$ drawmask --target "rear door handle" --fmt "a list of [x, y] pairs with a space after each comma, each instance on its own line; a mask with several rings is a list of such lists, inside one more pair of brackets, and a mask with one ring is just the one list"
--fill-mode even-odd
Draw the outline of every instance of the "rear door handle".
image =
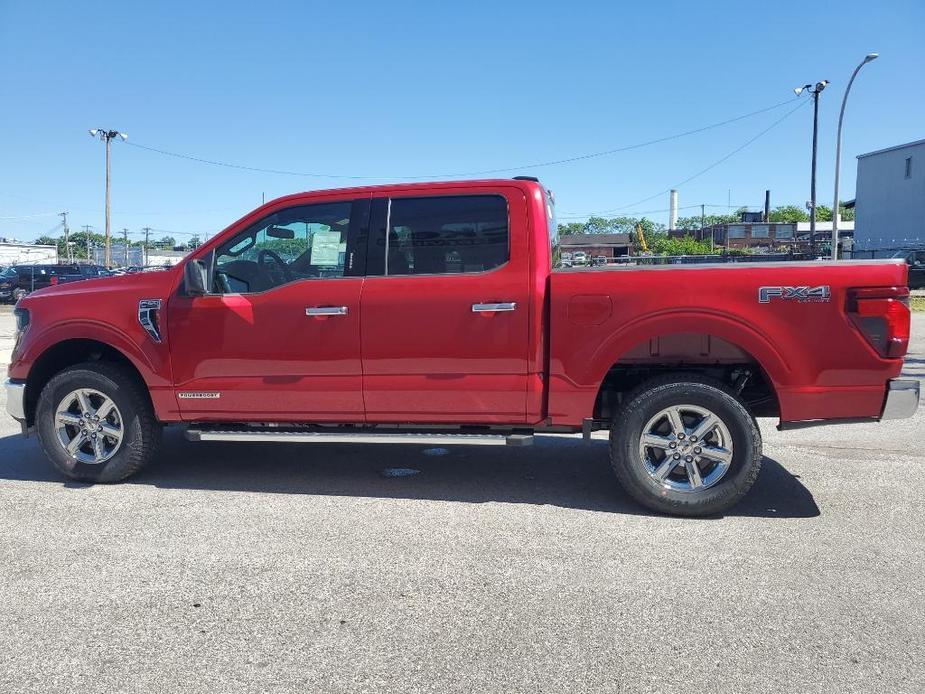
[[348, 306], [322, 306], [320, 307], [309, 307], [305, 309], [306, 316], [331, 316], [348, 315]]
[[501, 302], [499, 303], [477, 303], [472, 305], [472, 312], [508, 312], [516, 310], [516, 302]]

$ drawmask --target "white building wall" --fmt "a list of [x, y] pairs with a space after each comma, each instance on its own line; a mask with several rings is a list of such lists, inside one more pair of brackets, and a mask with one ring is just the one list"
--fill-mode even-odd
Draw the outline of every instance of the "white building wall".
[[[911, 143], [859, 156], [858, 161], [856, 196], [855, 248], [891, 248], [925, 243], [925, 139]], [[906, 159], [911, 159], [910, 176], [906, 178]]]
[[58, 264], [58, 250], [56, 246], [40, 246], [28, 244], [0, 242], [0, 266], [31, 264]]

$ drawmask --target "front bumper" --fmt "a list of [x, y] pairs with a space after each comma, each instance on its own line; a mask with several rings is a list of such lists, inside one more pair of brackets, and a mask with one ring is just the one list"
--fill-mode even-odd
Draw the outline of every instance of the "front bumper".
[[4, 388], [6, 393], [6, 402], [7, 412], [15, 419], [24, 424], [26, 420], [25, 403], [25, 396], [26, 384], [7, 379], [4, 384]]
[[918, 407], [920, 396], [920, 382], [915, 379], [891, 379], [888, 384], [887, 394], [883, 411], [880, 419], [884, 420], [908, 418], [914, 415]]

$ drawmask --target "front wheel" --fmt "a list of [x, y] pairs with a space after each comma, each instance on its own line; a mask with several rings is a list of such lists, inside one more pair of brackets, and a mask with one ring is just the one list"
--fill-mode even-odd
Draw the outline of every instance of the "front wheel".
[[134, 374], [120, 365], [101, 362], [93, 362], [68, 368], [52, 378], [40, 393], [36, 415], [36, 430], [43, 449], [56, 468], [69, 478], [92, 482], [115, 482], [127, 478], [142, 468], [153, 456], [159, 443], [161, 428], [156, 419], [149, 400]]
[[720, 383], [692, 375], [669, 377], [649, 381], [631, 395], [614, 419], [611, 430], [611, 461], [619, 483], [639, 503], [658, 512], [686, 516], [706, 516], [721, 513], [739, 501], [751, 487], [759, 472], [762, 458], [760, 433], [756, 421], [737, 397]]

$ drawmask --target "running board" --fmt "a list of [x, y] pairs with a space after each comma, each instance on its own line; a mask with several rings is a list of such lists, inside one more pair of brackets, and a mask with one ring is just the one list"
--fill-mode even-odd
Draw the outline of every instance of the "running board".
[[438, 446], [453, 445], [506, 446], [528, 446], [533, 444], [535, 438], [529, 434], [440, 434], [406, 433], [371, 433], [323, 432], [309, 431], [235, 430], [201, 429], [191, 428], [186, 431], [186, 438], [191, 441], [260, 442], [293, 443], [357, 443], [404, 444]]

